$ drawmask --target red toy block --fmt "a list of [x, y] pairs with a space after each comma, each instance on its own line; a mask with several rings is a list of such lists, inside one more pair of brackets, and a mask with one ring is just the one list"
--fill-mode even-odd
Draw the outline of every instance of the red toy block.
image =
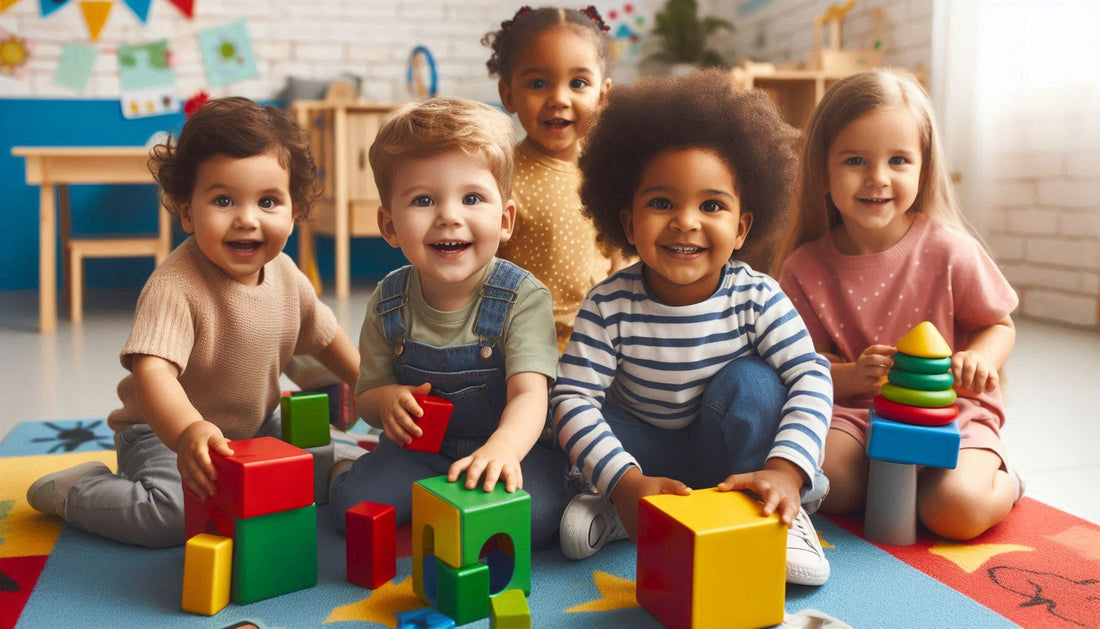
[[396, 573], [396, 525], [395, 510], [393, 506], [364, 501], [348, 509], [345, 515], [346, 533], [346, 568], [348, 581], [372, 590], [377, 589], [392, 579]]
[[232, 515], [205, 502], [184, 486], [185, 535], [188, 540], [200, 533], [212, 534], [230, 538], [234, 538], [235, 526], [235, 519]]
[[413, 397], [424, 411], [424, 415], [417, 420], [417, 425], [422, 429], [423, 433], [420, 437], [413, 439], [406, 447], [407, 449], [434, 453], [439, 451], [454, 405], [449, 401], [436, 396], [415, 394]]
[[249, 518], [308, 506], [314, 503], [313, 454], [273, 437], [260, 437], [229, 442], [234, 454], [230, 457], [211, 451], [210, 455], [218, 475], [216, 493], [205, 502], [238, 518]]

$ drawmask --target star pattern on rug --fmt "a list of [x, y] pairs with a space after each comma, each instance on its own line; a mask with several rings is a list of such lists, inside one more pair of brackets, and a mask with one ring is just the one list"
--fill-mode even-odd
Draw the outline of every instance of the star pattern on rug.
[[828, 542], [824, 536], [820, 531], [817, 531], [819, 541], [824, 549], [828, 549], [835, 548], [835, 546]]
[[1072, 549], [1088, 559], [1094, 561], [1100, 561], [1100, 532], [1091, 526], [1081, 525], [1068, 528], [1056, 534], [1047, 536], [1047, 538], [1061, 545]]
[[938, 543], [929, 548], [929, 553], [946, 558], [968, 573], [973, 573], [992, 557], [1009, 552], [1032, 552], [1034, 548], [1016, 544], [971, 544], [949, 543]]
[[351, 621], [378, 623], [390, 627], [396, 627], [397, 620], [394, 613], [413, 610], [425, 606], [413, 591], [411, 578], [407, 578], [399, 583], [389, 582], [377, 589], [370, 592], [368, 596], [358, 601], [334, 608], [324, 623]]
[[563, 610], [568, 613], [605, 611], [630, 608], [639, 606], [636, 597], [636, 585], [634, 581], [596, 570], [593, 574], [593, 580], [596, 587], [600, 592], [600, 598]]

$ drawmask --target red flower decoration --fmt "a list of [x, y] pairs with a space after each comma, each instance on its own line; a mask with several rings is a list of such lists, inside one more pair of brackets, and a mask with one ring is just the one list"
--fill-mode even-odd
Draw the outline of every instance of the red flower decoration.
[[185, 102], [183, 109], [185, 117], [189, 117], [201, 108], [209, 99], [209, 95], [204, 91], [200, 91]]

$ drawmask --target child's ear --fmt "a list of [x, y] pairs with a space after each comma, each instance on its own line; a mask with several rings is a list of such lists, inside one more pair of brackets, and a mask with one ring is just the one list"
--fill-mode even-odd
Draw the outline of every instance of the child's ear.
[[612, 79], [609, 77], [604, 80], [599, 93], [598, 103], [603, 104], [606, 100], [607, 95], [612, 85]]
[[511, 115], [517, 113], [512, 100], [512, 95], [510, 85], [502, 79], [498, 81], [498, 92], [500, 96], [502, 104], [507, 112]]
[[515, 226], [516, 206], [514, 199], [508, 199], [504, 206], [502, 215], [501, 234], [500, 242], [505, 244], [511, 237]]
[[391, 212], [384, 206], [379, 206], [377, 213], [377, 221], [379, 229], [381, 235], [390, 246], [394, 248], [400, 248], [400, 244], [396, 232]]
[[620, 213], [620, 219], [628, 242], [632, 245], [637, 246], [634, 237], [634, 228], [632, 214], [632, 210], [622, 210]]
[[182, 227], [186, 233], [194, 233], [194, 226], [191, 217], [191, 207], [189, 202], [173, 201], [175, 207]]
[[740, 215], [737, 237], [736, 235], [734, 250], [740, 249], [743, 245], [751, 228], [753, 221], [753, 215], [749, 212], [742, 211]]

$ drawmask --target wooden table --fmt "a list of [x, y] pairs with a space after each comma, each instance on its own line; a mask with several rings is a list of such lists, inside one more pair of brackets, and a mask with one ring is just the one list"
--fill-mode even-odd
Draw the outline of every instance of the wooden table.
[[[12, 147], [12, 155], [25, 158], [26, 184], [40, 186], [39, 203], [39, 258], [40, 330], [45, 333], [55, 331], [57, 326], [57, 295], [56, 280], [57, 222], [59, 202], [67, 208], [69, 184], [155, 184], [147, 165], [149, 158], [149, 149], [142, 147]], [[159, 211], [158, 238], [164, 253], [171, 249], [171, 218], [167, 212]]]

